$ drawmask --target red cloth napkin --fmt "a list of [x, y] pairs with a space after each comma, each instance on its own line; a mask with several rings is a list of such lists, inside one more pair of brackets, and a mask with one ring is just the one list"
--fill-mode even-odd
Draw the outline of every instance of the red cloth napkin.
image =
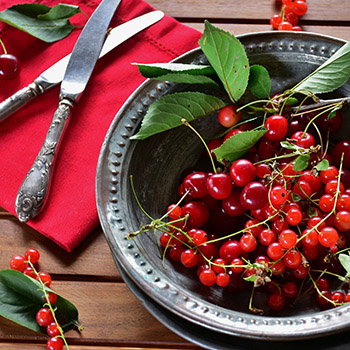
[[[48, 202], [40, 214], [27, 224], [51, 239], [68, 251], [72, 251], [99, 223], [95, 199], [95, 172], [101, 146], [109, 126], [119, 109], [128, 97], [144, 80], [132, 62], [146, 63], [167, 62], [191, 49], [197, 47], [200, 33], [178, 22], [166, 15], [161, 21], [126, 42], [98, 61], [89, 83], [81, 99], [75, 108], [61, 146], [57, 160]], [[56, 88], [40, 96], [0, 124], [0, 206], [13, 213], [16, 195], [20, 185], [31, 166], [42, 144], [58, 102], [59, 88]], [[81, 26], [73, 31], [67, 38], [52, 44], [42, 42], [12, 27], [0, 22], [0, 36], [9, 52], [15, 55], [22, 61], [22, 69], [18, 78], [6, 81], [0, 81], [0, 102], [21, 88], [30, 83], [44, 70], [71, 51], [81, 31]], [[147, 3], [141, 0], [123, 0], [110, 25], [114, 26], [154, 9]], [[78, 5], [84, 13], [90, 16], [100, 1], [84, 0], [71, 0], [62, 2]], [[86, 23], [86, 18], [79, 13], [72, 19], [72, 23], [79, 25]], [[1, 0], [0, 11], [14, 4], [13, 0]], [[52, 6], [61, 1], [55, 0], [32, 1]]]

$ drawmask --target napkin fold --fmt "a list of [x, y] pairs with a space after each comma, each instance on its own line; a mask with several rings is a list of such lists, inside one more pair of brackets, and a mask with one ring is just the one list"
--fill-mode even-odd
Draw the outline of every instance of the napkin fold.
[[[71, 120], [61, 145], [55, 167], [55, 171], [47, 204], [39, 215], [27, 224], [49, 238], [68, 251], [72, 251], [99, 223], [95, 198], [95, 172], [101, 146], [109, 126], [117, 112], [128, 97], [144, 80], [133, 62], [144, 63], [168, 62], [189, 50], [197, 47], [200, 33], [166, 15], [161, 21], [130, 39], [98, 61], [92, 76], [81, 99], [73, 110]], [[15, 200], [19, 187], [31, 166], [43, 142], [58, 102], [59, 86], [32, 101], [0, 124], [0, 206], [15, 215]], [[22, 63], [22, 68], [19, 76], [12, 80], [0, 80], [0, 102], [30, 83], [44, 70], [66, 55], [72, 50], [84, 24], [88, 21], [81, 13], [72, 18], [72, 23], [77, 26], [67, 38], [52, 44], [42, 42], [17, 29], [0, 22], [0, 35], [9, 53], [16, 55]], [[143, 0], [122, 0], [111, 23], [114, 26], [155, 9]], [[69, 0], [64, 2], [79, 6], [84, 13], [90, 16], [100, 2], [91, 0]], [[61, 1], [55, 0], [27, 1], [53, 6]], [[0, 4], [0, 11], [15, 4], [12, 0], [3, 0]]]

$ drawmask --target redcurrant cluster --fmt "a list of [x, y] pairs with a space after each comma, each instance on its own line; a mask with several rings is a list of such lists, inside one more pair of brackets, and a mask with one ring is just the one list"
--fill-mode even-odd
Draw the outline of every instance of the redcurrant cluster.
[[[26, 251], [24, 256], [18, 255], [13, 256], [10, 261], [10, 268], [19, 271], [32, 278], [35, 279], [47, 287], [51, 286], [52, 279], [49, 273], [45, 272], [37, 272], [34, 266], [39, 260], [40, 256], [39, 252], [36, 249], [32, 248]], [[55, 320], [51, 307], [44, 306], [36, 313], [36, 320], [41, 327], [46, 327], [47, 334], [51, 337], [47, 342], [47, 350], [63, 350], [63, 342], [61, 336], [61, 329], [59, 324]], [[45, 297], [46, 301], [45, 305], [54, 305], [57, 300], [57, 294], [50, 292], [46, 292]]]
[[[308, 8], [305, 0], [282, 0], [282, 4], [283, 3], [280, 14], [276, 14], [271, 17], [270, 23], [275, 29], [281, 30], [302, 31], [301, 27], [298, 25], [299, 21], [299, 17], [303, 15], [307, 12]], [[280, 2], [281, 0], [275, 0]]]
[[[278, 311], [297, 302], [308, 291], [313, 290], [320, 306], [337, 306], [350, 301], [350, 293], [345, 286], [329, 288], [344, 272], [337, 255], [347, 250], [350, 245], [350, 141], [333, 142], [329, 137], [342, 126], [342, 113], [338, 110], [333, 118], [323, 115], [316, 117], [314, 113], [304, 113], [292, 117], [275, 114], [268, 117], [263, 124], [268, 132], [240, 159], [228, 164], [218, 172], [216, 167], [213, 172], [196, 169], [186, 169], [181, 176], [177, 192], [180, 199], [178, 203], [171, 204], [166, 212], [169, 218], [168, 229], [160, 235], [160, 244], [172, 261], [181, 262], [186, 268], [195, 268], [200, 281], [205, 286], [221, 286], [232, 292], [243, 292], [253, 283], [266, 295], [267, 305], [272, 311]], [[230, 129], [224, 137], [209, 141], [208, 148], [211, 153], [226, 140], [234, 135], [256, 127], [252, 122], [240, 123], [241, 117], [235, 106], [226, 106], [217, 114], [220, 124]], [[307, 163], [303, 170], [296, 170], [299, 154], [308, 154]], [[319, 170], [320, 163], [327, 164]]]

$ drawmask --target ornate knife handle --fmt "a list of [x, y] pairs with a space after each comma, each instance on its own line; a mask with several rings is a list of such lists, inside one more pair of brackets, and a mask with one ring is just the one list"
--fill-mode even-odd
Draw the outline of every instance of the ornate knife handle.
[[21, 107], [36, 97], [44, 92], [44, 89], [40, 85], [33, 82], [27, 86], [17, 92], [2, 102], [0, 104], [0, 122], [4, 120], [14, 112]]
[[32, 166], [21, 185], [16, 198], [15, 208], [18, 217], [21, 222], [26, 222], [30, 219], [35, 217], [41, 210], [47, 199], [53, 172], [55, 159], [65, 130], [68, 124], [71, 113], [72, 103], [66, 99], [62, 99], [59, 103], [42, 146]]

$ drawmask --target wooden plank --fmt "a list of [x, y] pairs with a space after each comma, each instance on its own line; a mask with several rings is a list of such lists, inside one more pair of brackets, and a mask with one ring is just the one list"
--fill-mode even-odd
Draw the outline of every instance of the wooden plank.
[[[84, 330], [80, 333], [74, 330], [68, 331], [66, 335], [68, 342], [74, 344], [103, 345], [107, 343], [114, 345], [135, 346], [142, 343], [152, 347], [161, 344], [165, 346], [187, 346], [189, 343], [181, 338], [157, 321], [142, 305], [123, 283], [76, 282], [54, 281], [51, 286], [58, 293], [72, 302], [78, 308], [80, 321], [84, 326]], [[43, 343], [47, 337], [34, 332], [5, 319], [0, 320], [0, 343], [13, 341], [20, 342]]]
[[98, 276], [101, 278], [120, 279], [119, 273], [113, 261], [112, 256], [101, 227], [99, 227], [91, 233], [87, 239], [72, 253], [68, 253], [41, 234], [26, 225], [19, 222], [15, 217], [9, 216], [0, 216], [0, 240], [1, 244], [0, 261], [0, 269], [8, 268], [11, 257], [16, 254], [23, 255], [28, 248], [37, 248], [41, 255], [39, 268], [44, 271], [54, 274], [59, 274], [69, 276], [77, 275], [88, 276]]
[[[235, 35], [265, 31], [271, 31], [272, 27], [267, 24], [233, 24], [212, 22], [212, 24]], [[334, 26], [304, 25], [303, 30], [307, 32], [313, 32], [325, 35], [331, 36], [345, 40], [350, 41], [350, 28], [343, 26]], [[202, 32], [203, 32], [204, 28], [204, 23], [198, 23], [190, 22], [185, 24]]]
[[[273, 0], [248, 0], [244, 1], [238, 0], [230, 0], [232, 1], [220, 0], [215, 1], [209, 0], [178, 0], [174, 1], [162, 0], [150, 0], [149, 3], [157, 9], [164, 11], [167, 15], [178, 18], [203, 18], [239, 20], [243, 20], [247, 22], [258, 21], [268, 21], [272, 15], [280, 12], [281, 7], [281, 3]], [[350, 1], [322, 0], [307, 0], [308, 8], [307, 12], [302, 18], [303, 21], [336, 21], [334, 22], [344, 21], [349, 22], [350, 5]]]

